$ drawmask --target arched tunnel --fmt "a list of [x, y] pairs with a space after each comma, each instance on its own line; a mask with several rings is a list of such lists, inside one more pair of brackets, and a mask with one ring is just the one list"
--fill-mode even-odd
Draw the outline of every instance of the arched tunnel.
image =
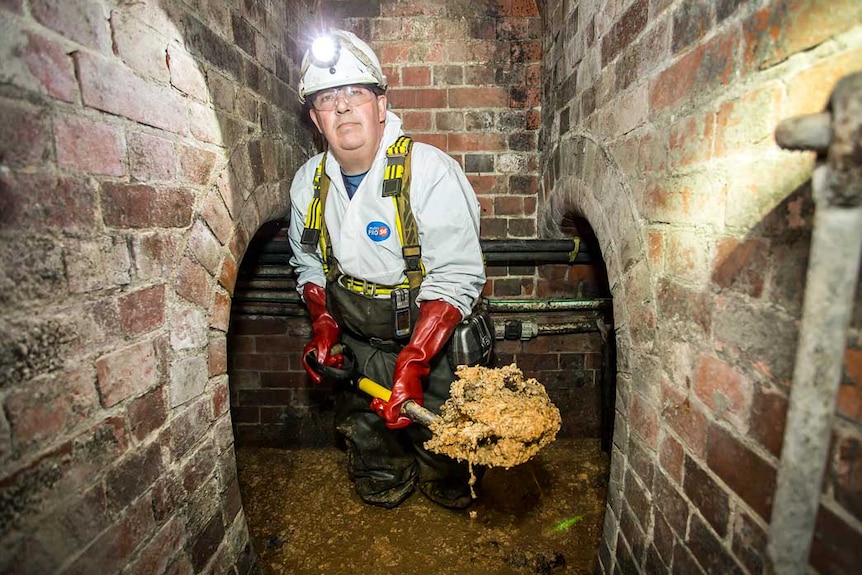
[[[862, 296], [858, 289], [858, 79], [862, 64], [862, 6], [856, 0], [485, 0], [481, 1], [341, 0], [0, 0], [0, 572], [5, 573], [455, 573], [855, 573], [862, 562]], [[472, 507], [455, 513], [415, 495], [394, 510], [362, 505], [353, 494], [332, 420], [330, 389], [311, 385], [299, 361], [311, 327], [297, 293], [285, 238], [293, 174], [324, 145], [298, 98], [302, 53], [315, 35], [331, 26], [351, 30], [375, 48], [389, 82], [388, 102], [414, 140], [435, 146], [457, 161], [478, 198], [487, 281], [482, 294], [494, 321], [496, 367], [513, 363], [542, 384], [564, 419], [556, 440], [526, 464], [488, 471]]]

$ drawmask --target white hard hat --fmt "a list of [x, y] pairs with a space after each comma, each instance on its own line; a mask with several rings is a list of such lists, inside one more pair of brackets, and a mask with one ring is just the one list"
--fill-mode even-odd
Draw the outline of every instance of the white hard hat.
[[305, 102], [307, 96], [318, 91], [330, 88], [354, 84], [371, 84], [385, 90], [387, 84], [378, 59], [371, 48], [354, 34], [343, 30], [332, 30], [317, 38], [305, 53], [302, 63], [299, 90], [300, 101]]

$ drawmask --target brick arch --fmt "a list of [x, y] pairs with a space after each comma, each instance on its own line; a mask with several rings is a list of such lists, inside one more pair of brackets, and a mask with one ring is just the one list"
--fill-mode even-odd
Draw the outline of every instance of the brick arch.
[[[576, 215], [585, 218], [595, 232], [608, 273], [609, 286], [614, 300], [614, 315], [621, 365], [629, 365], [628, 357], [633, 361], [654, 351], [657, 336], [655, 297], [647, 251], [647, 240], [626, 175], [608, 151], [588, 132], [579, 132], [560, 142], [555, 154], [560, 158], [560, 172], [546, 198], [539, 216], [540, 235], [547, 237], [559, 236], [561, 223], [566, 216]], [[637, 317], [632, 317], [628, 301], [636, 301]]]
[[662, 368], [658, 359], [659, 337], [656, 321], [656, 301], [648, 255], [646, 237], [626, 175], [611, 155], [596, 138], [586, 132], [578, 132], [560, 142], [554, 154], [559, 160], [559, 171], [539, 215], [540, 236], [557, 237], [562, 235], [560, 228], [565, 218], [575, 216], [584, 218], [593, 229], [607, 270], [609, 285], [613, 300], [614, 330], [616, 341], [616, 394], [614, 424], [615, 433], [611, 456], [611, 478], [608, 488], [608, 505], [605, 516], [603, 538], [605, 542], [616, 542], [620, 531], [622, 515], [620, 505], [626, 490], [643, 488], [626, 485], [637, 480], [627, 470], [627, 460], [638, 457], [642, 449], [633, 447], [636, 441], [627, 439], [629, 434], [655, 449], [658, 442], [658, 415], [653, 406], [661, 402]]

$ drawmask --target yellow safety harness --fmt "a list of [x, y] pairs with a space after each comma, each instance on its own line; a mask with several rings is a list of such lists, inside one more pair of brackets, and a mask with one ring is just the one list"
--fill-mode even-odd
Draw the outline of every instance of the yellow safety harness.
[[401, 244], [407, 280], [398, 285], [386, 285], [376, 284], [341, 274], [332, 252], [331, 243], [324, 216], [324, 208], [331, 180], [325, 172], [326, 152], [316, 169], [313, 181], [314, 194], [309, 207], [301, 240], [302, 245], [312, 247], [319, 244], [323, 260], [323, 270], [329, 283], [337, 281], [343, 286], [355, 292], [373, 296], [389, 296], [395, 288], [414, 288], [420, 285], [425, 274], [425, 270], [421, 260], [421, 251], [417, 225], [410, 204], [410, 160], [413, 141], [409, 136], [400, 136], [396, 142], [387, 148], [387, 161], [382, 189], [382, 197], [392, 197], [397, 216], [396, 226]]

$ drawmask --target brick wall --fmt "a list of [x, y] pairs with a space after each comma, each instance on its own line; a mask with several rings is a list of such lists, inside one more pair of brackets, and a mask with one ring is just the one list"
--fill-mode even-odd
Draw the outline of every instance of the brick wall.
[[298, 119], [296, 41], [308, 12], [304, 4], [275, 2], [149, 2], [13, 0], [0, 2], [0, 207], [0, 306], [0, 549], [0, 573], [248, 573], [254, 566], [236, 478], [226, 370], [226, 340], [232, 289], [247, 243], [263, 221], [285, 216], [288, 179], [313, 148], [311, 138]]
[[[736, 1], [610, 0], [543, 2], [543, 102], [540, 147], [543, 184], [539, 220], [541, 233], [552, 233], [565, 213], [585, 217], [597, 234], [612, 286], [619, 359], [617, 410], [610, 493], [600, 557], [601, 572], [687, 573], [762, 572], [767, 561], [766, 544], [793, 370], [813, 214], [810, 181], [814, 155], [779, 151], [772, 135], [780, 119], [823, 110], [838, 78], [862, 68], [862, 13], [858, 2], [799, 0]], [[849, 334], [844, 379], [839, 395], [833, 437], [810, 562], [816, 573], [850, 573], [859, 569], [862, 532], [859, 474], [862, 419], [858, 410], [861, 300], [857, 300], [855, 318]]]

